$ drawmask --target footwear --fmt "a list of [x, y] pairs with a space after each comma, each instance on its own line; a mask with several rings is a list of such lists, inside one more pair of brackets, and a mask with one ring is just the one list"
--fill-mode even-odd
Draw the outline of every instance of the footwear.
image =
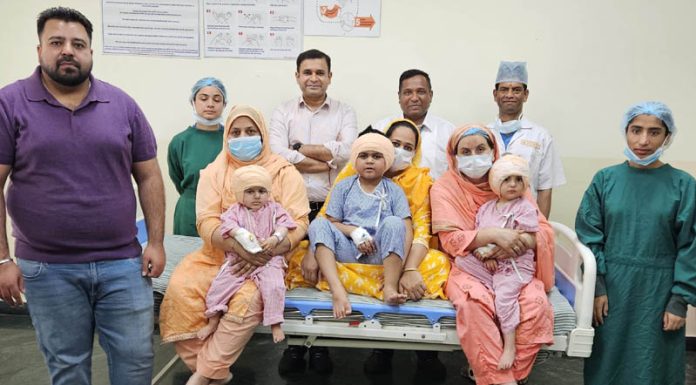
[[312, 370], [318, 374], [328, 374], [332, 372], [333, 368], [333, 364], [329, 355], [329, 351], [327, 347], [310, 347], [309, 350], [309, 369]]
[[377, 374], [383, 374], [392, 371], [392, 359], [394, 351], [386, 349], [373, 349], [371, 354], [364, 363], [363, 368], [365, 373], [374, 375]]
[[439, 360], [437, 351], [416, 351], [418, 358], [417, 363], [416, 376], [432, 381], [443, 381], [446, 377], [446, 368], [443, 363]]
[[304, 357], [304, 355], [307, 349], [303, 346], [291, 345], [283, 353], [283, 355], [278, 365], [278, 373], [282, 376], [294, 373], [301, 373], [305, 371], [306, 363]]

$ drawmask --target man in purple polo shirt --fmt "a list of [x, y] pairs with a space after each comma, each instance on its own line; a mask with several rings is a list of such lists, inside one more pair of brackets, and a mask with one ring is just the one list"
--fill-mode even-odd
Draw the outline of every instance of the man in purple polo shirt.
[[[54, 385], [90, 384], [93, 337], [95, 329], [108, 358], [111, 384], [150, 384], [152, 375], [153, 301], [150, 278], [160, 276], [165, 262], [163, 243], [164, 213], [164, 194], [162, 178], [156, 158], [156, 144], [152, 130], [137, 104], [120, 89], [92, 77], [91, 22], [78, 11], [66, 8], [50, 8], [38, 16], [38, 55], [40, 65], [30, 77], [11, 84], [0, 90], [0, 299], [12, 305], [22, 305], [21, 291], [25, 292], [32, 321]], [[150, 241], [142, 254], [135, 227], [136, 200], [130, 176], [135, 179]], [[5, 207], [12, 220], [17, 264], [10, 258], [5, 227]], [[10, 181], [6, 198], [2, 191], [9, 175]]]

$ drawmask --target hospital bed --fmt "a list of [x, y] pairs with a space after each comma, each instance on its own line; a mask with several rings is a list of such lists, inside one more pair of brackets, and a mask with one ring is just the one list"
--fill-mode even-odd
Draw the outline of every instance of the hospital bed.
[[[353, 313], [343, 320], [335, 320], [332, 316], [330, 294], [311, 288], [297, 288], [287, 292], [286, 299], [284, 331], [290, 345], [421, 350], [453, 351], [461, 349], [455, 329], [455, 312], [450, 302], [445, 300], [423, 300], [398, 306], [389, 306], [376, 299], [355, 295], [349, 295]], [[541, 349], [549, 352], [574, 357], [588, 357], [591, 353], [594, 331], [591, 325], [596, 271], [595, 259], [590, 250], [580, 243], [572, 230], [559, 223], [551, 222], [556, 236], [556, 285], [548, 296], [554, 310], [554, 343]], [[176, 265], [184, 256], [200, 247], [201, 240], [193, 237], [167, 236], [165, 242], [167, 265], [161, 277], [153, 280], [157, 308], [163, 296], [171, 273]], [[267, 333], [271, 330], [266, 327], [258, 327], [257, 332]]]

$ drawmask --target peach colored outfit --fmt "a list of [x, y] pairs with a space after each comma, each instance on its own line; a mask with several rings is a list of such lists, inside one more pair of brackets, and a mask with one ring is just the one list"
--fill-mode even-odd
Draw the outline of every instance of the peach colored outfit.
[[[446, 293], [457, 311], [457, 332], [466, 357], [475, 374], [478, 385], [503, 383], [524, 379], [529, 375], [536, 355], [543, 344], [553, 343], [553, 312], [544, 290], [550, 290], [554, 284], [554, 265], [553, 261], [554, 245], [553, 230], [544, 216], [539, 214], [539, 231], [536, 235], [537, 246], [535, 251], [537, 268], [535, 278], [521, 290], [519, 299], [520, 307], [520, 323], [517, 330], [515, 363], [511, 369], [499, 370], [497, 366], [503, 347], [502, 337], [496, 319], [493, 293], [478, 280], [457, 267], [453, 267], [446, 285]], [[494, 159], [498, 158], [494, 135], [483, 125], [468, 125], [455, 130], [448, 144], [448, 170], [431, 188], [431, 199], [433, 232], [439, 235], [441, 248], [453, 257], [463, 256], [469, 253], [468, 247], [476, 237], [475, 218], [479, 207], [486, 202], [496, 198], [487, 181], [475, 185], [459, 173], [456, 158], [456, 145], [461, 134], [473, 127], [482, 128], [493, 141]], [[528, 192], [525, 197], [536, 205]]]
[[203, 342], [196, 339], [196, 332], [208, 323], [204, 315], [206, 293], [225, 258], [224, 251], [212, 246], [212, 238], [221, 224], [221, 216], [236, 200], [231, 181], [232, 173], [239, 167], [254, 164], [265, 168], [271, 174], [273, 199], [285, 208], [298, 226], [287, 235], [291, 250], [304, 238], [308, 224], [309, 205], [303, 179], [295, 167], [279, 156], [271, 153], [268, 141], [268, 131], [262, 116], [258, 111], [248, 106], [236, 106], [231, 111], [226, 123], [223, 138], [227, 138], [232, 122], [242, 116], [249, 117], [258, 126], [263, 142], [262, 153], [251, 161], [243, 162], [231, 155], [225, 139], [222, 151], [215, 160], [201, 172], [196, 201], [197, 227], [203, 242], [202, 248], [185, 257], [175, 270], [170, 280], [160, 311], [160, 329], [163, 343], [174, 342], [178, 354], [192, 371], [199, 371], [203, 376], [214, 379], [223, 379], [227, 377], [230, 365], [236, 361], [262, 318], [262, 300], [256, 285], [251, 281], [245, 282], [229, 303], [229, 310], [222, 318], [217, 330]]

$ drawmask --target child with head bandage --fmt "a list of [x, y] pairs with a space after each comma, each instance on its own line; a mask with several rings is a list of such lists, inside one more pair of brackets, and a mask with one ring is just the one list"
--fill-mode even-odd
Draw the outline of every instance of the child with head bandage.
[[[233, 176], [233, 189], [237, 202], [221, 215], [222, 224], [218, 230], [224, 238], [232, 237], [248, 252], [253, 254], [270, 252], [284, 239], [289, 230], [297, 227], [291, 217], [281, 205], [271, 200], [271, 177], [264, 167], [250, 165], [235, 170]], [[221, 317], [227, 310], [227, 303], [247, 279], [254, 280], [261, 293], [264, 305], [263, 324], [270, 325], [274, 342], [281, 342], [285, 337], [280, 325], [283, 321], [285, 295], [284, 270], [286, 266], [284, 257], [280, 255], [273, 256], [265, 265], [257, 268], [250, 273], [240, 275], [232, 273], [231, 266], [241, 258], [235, 252], [226, 252], [227, 259], [209, 288], [206, 300], [206, 315], [209, 319], [209, 324], [198, 332], [198, 337], [202, 340], [215, 331]]]
[[337, 183], [332, 190], [326, 212], [326, 218], [317, 218], [310, 224], [309, 231], [310, 245], [314, 252], [322, 275], [328, 283], [333, 296], [333, 312], [335, 318], [342, 318], [351, 313], [351, 306], [347, 295], [352, 289], [348, 286], [344, 287], [337, 272], [336, 262], [384, 265], [384, 282], [383, 293], [384, 301], [389, 304], [400, 304], [406, 300], [405, 294], [399, 293], [398, 284], [401, 273], [404, 256], [404, 245], [407, 238], [412, 236], [411, 212], [405, 195], [402, 189], [383, 174], [392, 166], [395, 156], [393, 143], [382, 134], [370, 133], [361, 136], [355, 141], [352, 147], [350, 161], [358, 173]]
[[[496, 245], [488, 245], [476, 249], [464, 257], [455, 259], [457, 266], [478, 279], [486, 286], [495, 293], [495, 308], [503, 337], [504, 348], [498, 365], [499, 369], [507, 369], [512, 366], [515, 355], [515, 333], [520, 320], [520, 313], [518, 299], [521, 289], [530, 282], [535, 273], [534, 251], [531, 247], [526, 250], [515, 258], [496, 259]], [[507, 154], [494, 163], [489, 172], [489, 186], [498, 198], [487, 202], [481, 206], [476, 216], [476, 229], [501, 227], [534, 234], [539, 231], [538, 211], [535, 205], [525, 198], [529, 185], [529, 168], [526, 160], [516, 155]]]

